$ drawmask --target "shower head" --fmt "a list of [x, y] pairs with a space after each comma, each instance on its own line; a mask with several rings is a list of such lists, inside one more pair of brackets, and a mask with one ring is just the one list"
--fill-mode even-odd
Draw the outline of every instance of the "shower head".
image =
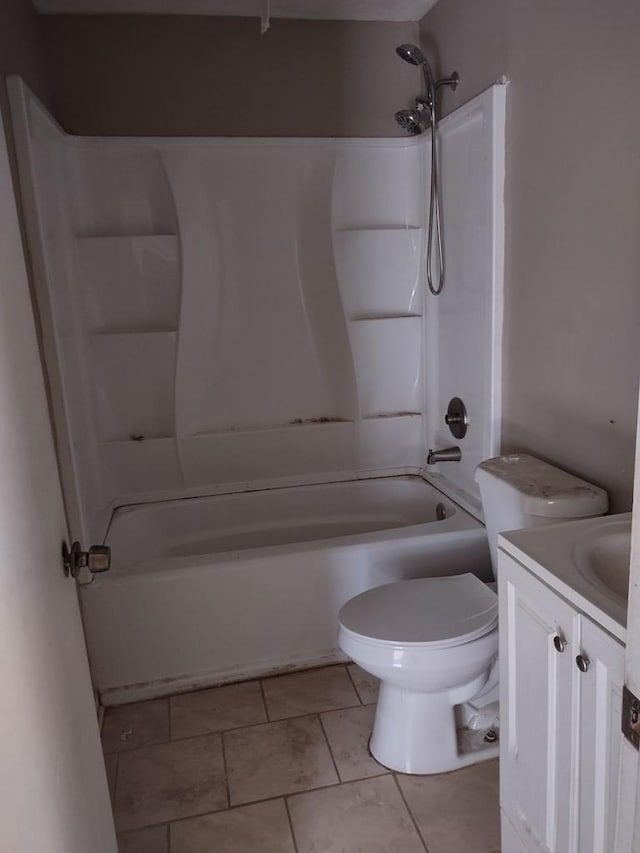
[[436, 87], [435, 80], [430, 64], [420, 48], [412, 44], [406, 43], [396, 47], [396, 52], [400, 58], [412, 65], [417, 67], [421, 67], [423, 75], [428, 98], [432, 101], [434, 100]]
[[422, 122], [422, 115], [416, 110], [411, 110], [406, 109], [395, 112], [395, 119], [402, 128], [413, 135], [418, 135], [422, 133], [424, 129]]
[[407, 43], [397, 46], [396, 50], [397, 54], [405, 61], [415, 66], [425, 65], [426, 61], [426, 58], [422, 52], [417, 46]]

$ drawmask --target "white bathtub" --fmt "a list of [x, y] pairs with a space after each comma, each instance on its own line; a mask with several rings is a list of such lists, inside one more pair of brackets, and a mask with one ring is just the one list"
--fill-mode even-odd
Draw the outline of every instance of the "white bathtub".
[[[490, 562], [484, 527], [419, 477], [384, 478], [240, 493], [125, 507], [115, 511], [106, 541], [112, 548], [113, 568], [80, 591], [94, 679], [104, 704], [113, 704], [300, 667], [344, 660], [336, 644], [338, 610], [348, 598], [371, 587], [397, 579], [473, 572], [489, 580]], [[437, 521], [436, 504], [443, 503], [447, 518]]]

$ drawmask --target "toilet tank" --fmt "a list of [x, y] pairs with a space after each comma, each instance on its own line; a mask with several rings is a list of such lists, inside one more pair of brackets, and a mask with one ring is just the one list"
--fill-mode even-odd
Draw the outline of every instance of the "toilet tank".
[[601, 515], [608, 511], [608, 496], [604, 490], [532, 456], [525, 454], [511, 454], [485, 460], [477, 467], [475, 478], [480, 491], [493, 569], [495, 576], [497, 561], [497, 538], [499, 533], [518, 529], [541, 526], [569, 520]]

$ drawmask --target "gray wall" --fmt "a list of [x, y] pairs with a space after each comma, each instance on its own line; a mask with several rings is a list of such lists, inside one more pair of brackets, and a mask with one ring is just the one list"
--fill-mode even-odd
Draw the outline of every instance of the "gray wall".
[[420, 71], [403, 63], [394, 53], [399, 42], [418, 39], [418, 24], [273, 20], [270, 30], [261, 37], [258, 19], [181, 16], [86, 16], [64, 15], [42, 17], [42, 30], [46, 47], [56, 119], [70, 132], [92, 135], [360, 136], [387, 136], [401, 133], [392, 116], [396, 110], [408, 104], [420, 89]]
[[473, 96], [504, 73], [510, 78], [507, 113], [506, 246], [504, 377], [504, 450], [527, 450], [599, 483], [609, 491], [615, 512], [631, 507], [640, 355], [640, 4], [635, 0], [456, 0], [441, 0], [420, 23], [424, 47], [436, 45], [438, 62], [444, 72], [457, 68], [463, 77], [459, 91], [445, 101], [447, 110]]

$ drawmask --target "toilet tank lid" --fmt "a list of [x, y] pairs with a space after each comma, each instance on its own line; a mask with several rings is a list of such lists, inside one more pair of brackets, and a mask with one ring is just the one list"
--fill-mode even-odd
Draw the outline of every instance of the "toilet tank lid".
[[485, 460], [477, 467], [475, 479], [481, 485], [484, 478], [495, 478], [505, 484], [521, 502], [523, 512], [529, 515], [559, 519], [582, 518], [601, 515], [608, 511], [608, 496], [604, 490], [550, 464], [527, 454], [510, 454]]

